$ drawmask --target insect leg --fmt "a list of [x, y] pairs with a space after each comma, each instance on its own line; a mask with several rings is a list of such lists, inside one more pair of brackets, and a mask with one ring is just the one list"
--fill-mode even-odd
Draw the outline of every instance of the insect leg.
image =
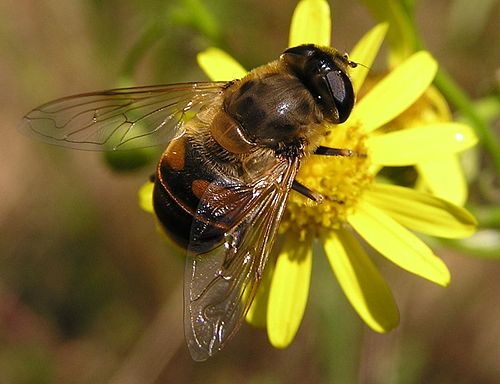
[[324, 200], [324, 196], [318, 193], [311, 190], [296, 180], [294, 180], [292, 184], [292, 189], [312, 200], [315, 202], [320, 203]]
[[366, 154], [356, 152], [350, 149], [344, 148], [332, 148], [323, 146], [319, 146], [315, 151], [314, 154], [318, 155], [335, 156], [351, 157], [353, 156], [362, 157], [366, 157]]

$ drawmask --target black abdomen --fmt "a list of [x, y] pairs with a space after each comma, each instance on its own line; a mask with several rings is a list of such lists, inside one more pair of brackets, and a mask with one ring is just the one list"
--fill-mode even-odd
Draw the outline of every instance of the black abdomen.
[[[200, 200], [209, 184], [216, 179], [215, 169], [203, 165], [204, 158], [201, 152], [194, 148], [188, 137], [184, 135], [172, 141], [163, 155], [158, 165], [153, 195], [153, 204], [156, 215], [169, 237], [179, 245], [185, 248], [189, 245], [192, 225]], [[197, 247], [200, 242], [207, 251], [215, 244], [220, 243], [224, 236], [224, 228], [208, 225], [206, 234], [197, 240]]]

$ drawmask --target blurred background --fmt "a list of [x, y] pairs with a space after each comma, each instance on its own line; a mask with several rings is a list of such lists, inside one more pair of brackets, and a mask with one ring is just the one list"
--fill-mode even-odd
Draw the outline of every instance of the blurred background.
[[[133, 84], [154, 84], [207, 79], [196, 64], [196, 53], [214, 44], [228, 51], [248, 69], [275, 59], [287, 46], [289, 22], [297, 1], [231, 0], [104, 0], [70, 1], [0, 0], [0, 262], [0, 384], [21, 383], [282, 383], [305, 382], [330, 383], [498, 383], [500, 376], [500, 265], [495, 259], [500, 253], [479, 251], [455, 244], [435, 242], [433, 247], [451, 269], [452, 283], [446, 290], [402, 271], [373, 255], [395, 294], [401, 313], [401, 326], [387, 335], [375, 334], [364, 325], [347, 302], [324, 259], [314, 259], [313, 280], [306, 315], [293, 344], [285, 350], [276, 350], [268, 344], [266, 332], [245, 325], [224, 350], [205, 363], [193, 363], [185, 346], [182, 329], [182, 284], [184, 260], [171, 251], [156, 231], [153, 218], [138, 207], [137, 191], [153, 171], [161, 149], [144, 154], [142, 167], [126, 171], [110, 164], [123, 164], [101, 154], [53, 147], [27, 138], [15, 130], [24, 114], [39, 104], [66, 95]], [[426, 46], [478, 106], [498, 99], [500, 72], [500, 1], [479, 0], [470, 11], [467, 1], [421, 1], [416, 3], [416, 21]], [[483, 207], [485, 234], [498, 239], [499, 183], [489, 156], [480, 146], [475, 154], [481, 174], [471, 177], [471, 204]], [[346, 52], [376, 22], [360, 1], [332, 0], [333, 46]], [[498, 111], [491, 124], [499, 137]], [[385, 65], [383, 58], [374, 68]], [[496, 211], [496, 219], [487, 215]]]

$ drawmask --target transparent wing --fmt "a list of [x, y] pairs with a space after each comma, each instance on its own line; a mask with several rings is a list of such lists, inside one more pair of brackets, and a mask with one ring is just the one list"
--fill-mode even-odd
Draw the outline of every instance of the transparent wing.
[[[221, 349], [225, 343], [238, 329], [251, 304], [264, 271], [284, 211], [291, 186], [298, 168], [298, 159], [280, 161], [268, 175], [264, 175], [250, 185], [236, 183], [212, 183], [208, 188], [197, 211], [198, 218], [193, 225], [186, 268], [185, 297], [185, 328], [186, 338], [190, 352], [194, 360], [204, 360]], [[219, 225], [226, 228], [223, 242], [208, 251], [203, 251], [204, 245], [202, 239], [212, 237], [210, 232]]]
[[225, 83], [221, 82], [203, 82], [201, 83], [183, 83], [167, 85], [126, 88], [89, 93], [66, 97], [44, 104], [28, 113], [24, 118], [21, 130], [42, 140], [53, 144], [87, 150], [112, 150], [142, 148], [166, 143], [178, 134], [184, 123], [206, 105], [212, 102], [221, 91]]

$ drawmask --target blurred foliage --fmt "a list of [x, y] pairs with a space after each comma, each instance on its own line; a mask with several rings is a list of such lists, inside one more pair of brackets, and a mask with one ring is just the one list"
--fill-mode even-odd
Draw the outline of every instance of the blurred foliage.
[[[211, 45], [226, 49], [248, 69], [272, 59], [287, 45], [289, 20], [297, 1], [163, 0], [99, 0], [72, 2], [23, 0], [16, 2], [0, 2], [0, 107], [4, 120], [0, 153], [0, 329], [0, 383], [106, 383], [124, 376], [132, 382], [257, 383], [315, 382], [426, 383], [469, 382], [496, 383], [500, 374], [500, 323], [498, 263], [460, 256], [500, 257], [499, 183], [500, 39], [498, 33], [499, 1], [468, 2], [463, 0], [435, 2], [413, 0], [373, 2], [332, 1], [334, 45], [345, 51], [374, 23], [369, 11], [377, 18], [388, 18], [401, 27], [391, 38], [397, 45], [399, 32], [408, 35], [401, 52], [427, 47], [440, 61], [443, 72], [437, 82], [459, 116], [475, 125], [482, 142], [472, 156], [470, 209], [479, 217], [481, 229], [476, 237], [459, 242], [441, 242], [434, 245], [452, 270], [453, 285], [446, 291], [394, 270], [390, 264], [379, 263], [395, 292], [403, 315], [401, 327], [387, 335], [376, 335], [364, 327], [335, 286], [324, 258], [315, 257], [310, 303], [296, 341], [286, 350], [273, 350], [262, 331], [245, 327], [223, 352], [202, 365], [191, 362], [179, 330], [183, 310], [169, 301], [179, 292], [183, 276], [182, 260], [172, 256], [156, 232], [154, 221], [137, 207], [137, 190], [154, 170], [156, 156], [150, 150], [106, 159], [94, 154], [54, 148], [27, 140], [12, 129], [27, 110], [43, 102], [67, 94], [138, 84], [165, 83], [205, 79], [196, 65], [195, 54]], [[153, 322], [159, 312], [166, 311], [168, 321]], [[155, 349], [140, 340], [158, 340]], [[117, 176], [112, 170], [136, 170]], [[373, 71], [383, 68], [383, 61], [376, 64]]]

